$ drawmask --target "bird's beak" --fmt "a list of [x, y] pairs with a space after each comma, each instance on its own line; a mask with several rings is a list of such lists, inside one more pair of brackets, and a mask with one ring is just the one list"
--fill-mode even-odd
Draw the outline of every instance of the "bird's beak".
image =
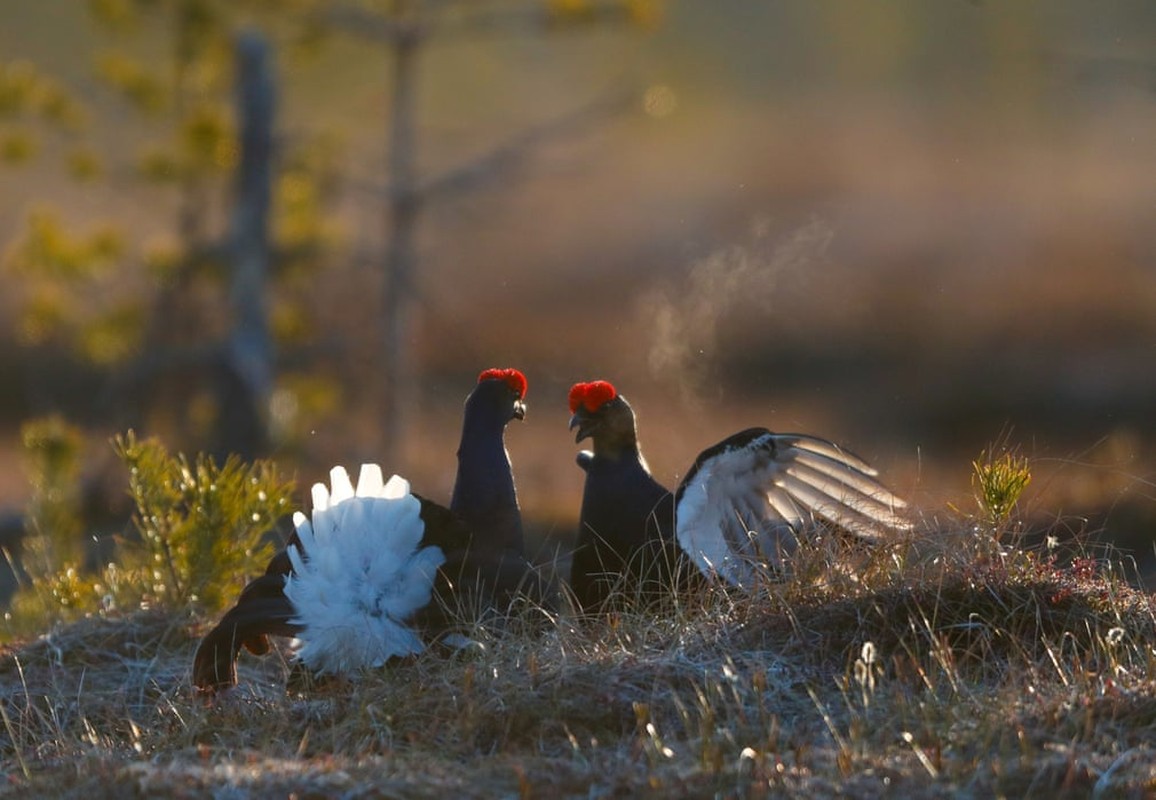
[[569, 424], [569, 429], [573, 430], [577, 427], [577, 432], [575, 442], [579, 443], [592, 435], [598, 424], [597, 420], [593, 419], [587, 415], [581, 409], [571, 417]]
[[526, 412], [526, 408], [525, 403], [519, 399], [514, 401], [513, 410], [513, 418], [520, 420], [524, 420]]

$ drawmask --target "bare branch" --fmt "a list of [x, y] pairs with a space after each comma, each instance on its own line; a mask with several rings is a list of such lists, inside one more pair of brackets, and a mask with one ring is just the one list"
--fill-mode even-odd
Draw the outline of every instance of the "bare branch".
[[438, 37], [448, 38], [453, 36], [474, 37], [484, 34], [506, 34], [514, 32], [532, 33], [547, 30], [572, 30], [610, 23], [627, 23], [631, 20], [630, 12], [623, 0], [590, 0], [580, 11], [565, 15], [553, 10], [545, 4], [527, 4], [512, 8], [476, 8], [472, 5], [459, 11], [451, 10], [438, 17], [436, 24]]
[[529, 157], [531, 151], [546, 144], [577, 135], [592, 125], [627, 110], [637, 102], [637, 91], [624, 90], [601, 98], [567, 114], [530, 128], [495, 148], [487, 154], [424, 183], [419, 190], [424, 199], [435, 198], [440, 195], [471, 189], [488, 180], [501, 171], [511, 169], [516, 163]]
[[[604, 96], [564, 115], [538, 125], [499, 145], [486, 154], [423, 182], [416, 190], [423, 202], [444, 195], [473, 189], [500, 174], [503, 170], [515, 167], [518, 162], [530, 157], [531, 151], [564, 138], [577, 136], [592, 125], [628, 110], [638, 102], [638, 92], [632, 88]], [[352, 191], [379, 199], [390, 198], [390, 189], [380, 183], [349, 176], [344, 183]], [[363, 255], [361, 260], [371, 264], [376, 257]]]
[[346, 34], [363, 38], [368, 40], [393, 44], [409, 39], [418, 38], [424, 35], [424, 26], [418, 19], [399, 19], [370, 11], [360, 6], [328, 6], [314, 17], [319, 23], [329, 26]]
[[402, 40], [435, 36], [440, 39], [459, 37], [475, 37], [487, 34], [531, 33], [547, 30], [570, 30], [610, 23], [629, 23], [631, 14], [624, 0], [591, 0], [578, 12], [563, 14], [552, 10], [544, 4], [526, 4], [515, 7], [501, 7], [500, 3], [478, 9], [475, 4], [463, 4], [454, 0], [431, 0], [424, 4], [419, 13], [407, 19], [392, 17], [356, 6], [329, 7], [317, 13], [317, 21], [347, 34], [378, 42], [395, 43]]

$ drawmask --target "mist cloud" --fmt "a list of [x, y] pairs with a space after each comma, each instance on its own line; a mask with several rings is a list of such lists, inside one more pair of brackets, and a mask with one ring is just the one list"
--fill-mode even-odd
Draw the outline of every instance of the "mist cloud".
[[693, 264], [683, 279], [675, 285], [657, 288], [643, 299], [643, 313], [648, 318], [651, 340], [647, 356], [647, 365], [652, 377], [679, 385], [684, 400], [691, 400], [701, 393], [703, 381], [708, 377], [718, 343], [719, 322], [738, 308], [755, 308], [769, 317], [777, 310], [776, 300], [785, 284], [796, 285], [808, 282], [810, 269], [824, 260], [835, 233], [826, 221], [816, 218], [785, 236], [770, 237], [765, 223], [756, 224], [752, 243], [724, 247]]

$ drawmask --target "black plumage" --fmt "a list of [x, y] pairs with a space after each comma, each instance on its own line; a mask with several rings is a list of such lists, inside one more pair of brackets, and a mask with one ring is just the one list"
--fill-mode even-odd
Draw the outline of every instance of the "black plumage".
[[580, 452], [577, 461], [586, 474], [577, 545], [572, 560], [570, 586], [577, 604], [586, 611], [604, 610], [612, 600], [651, 599], [680, 593], [711, 579], [742, 588], [782, 565], [808, 527], [820, 520], [870, 540], [911, 526], [902, 514], [905, 503], [875, 479], [876, 471], [854, 455], [825, 440], [798, 434], [775, 434], [763, 428], [746, 429], [702, 451], [674, 493], [655, 481], [640, 450], [634, 411], [607, 381], [576, 384], [570, 393], [571, 429], [577, 429], [576, 440], [592, 439], [593, 450]]
[[[271, 561], [264, 574], [247, 585], [235, 605], [203, 639], [194, 658], [193, 683], [201, 691], [214, 692], [236, 685], [236, 659], [241, 647], [259, 655], [269, 650], [269, 635], [313, 638], [313, 649], [330, 640], [332, 632], [308, 627], [301, 607], [291, 599], [291, 582], [305, 580], [293, 561], [308, 572], [313, 555], [335, 566], [338, 579], [345, 573], [343, 543], [354, 549], [359, 538], [361, 551], [348, 557], [387, 559], [391, 547], [415, 557], [385, 564], [398, 569], [398, 578], [413, 582], [418, 590], [415, 610], [412, 594], [403, 598], [404, 617], [390, 620], [389, 624], [431, 638], [447, 631], [463, 613], [478, 615], [491, 609], [504, 610], [520, 594], [547, 606], [551, 601], [549, 590], [525, 557], [521, 516], [509, 458], [503, 440], [507, 422], [524, 417], [525, 377], [516, 370], [486, 370], [465, 402], [456, 483], [449, 508], [405, 490], [416, 502], [411, 511], [399, 510], [399, 529], [341, 531], [337, 524], [332, 536], [312, 529], [319, 523], [317, 509], [326, 507], [330, 498], [324, 486], [314, 487], [314, 527], [302, 514], [295, 520], [297, 527], [286, 546]], [[350, 564], [348, 580], [327, 588], [329, 595], [347, 593], [351, 609], [363, 605], [379, 587], [384, 596], [392, 587], [357, 586], [382, 572]], [[334, 509], [339, 502], [338, 476], [346, 487], [344, 496], [351, 505], [394, 502], [356, 497], [343, 470], [334, 470]], [[348, 513], [340, 518], [345, 526], [364, 525], [375, 517]], [[418, 564], [437, 563], [435, 575], [404, 575]], [[381, 485], [380, 470], [373, 469], [376, 487]], [[423, 587], [430, 602], [421, 603]], [[392, 601], [378, 597], [377, 604]]]

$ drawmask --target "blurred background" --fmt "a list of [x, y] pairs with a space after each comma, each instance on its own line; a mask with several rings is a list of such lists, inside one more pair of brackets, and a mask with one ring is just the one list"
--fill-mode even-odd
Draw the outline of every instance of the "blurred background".
[[462, 402], [483, 367], [516, 365], [529, 376], [528, 419], [507, 432], [521, 499], [543, 554], [570, 543], [581, 497], [565, 394], [576, 380], [611, 379], [638, 410], [643, 447], [658, 478], [672, 486], [702, 448], [751, 424], [826, 436], [863, 455], [933, 523], [971, 513], [971, 462], [992, 445], [1030, 457], [1034, 479], [1021, 509], [1027, 525], [1118, 543], [1153, 576], [1156, 481], [1156, 8], [1150, 1], [756, 0], [286, 0], [45, 0], [8, 6], [0, 33], [0, 503], [11, 547], [30, 499], [29, 448], [70, 441], [91, 534], [125, 527], [124, 474], [107, 441], [129, 427], [183, 451], [273, 458], [305, 487], [335, 464], [379, 460], [432, 499], [449, 500]]

